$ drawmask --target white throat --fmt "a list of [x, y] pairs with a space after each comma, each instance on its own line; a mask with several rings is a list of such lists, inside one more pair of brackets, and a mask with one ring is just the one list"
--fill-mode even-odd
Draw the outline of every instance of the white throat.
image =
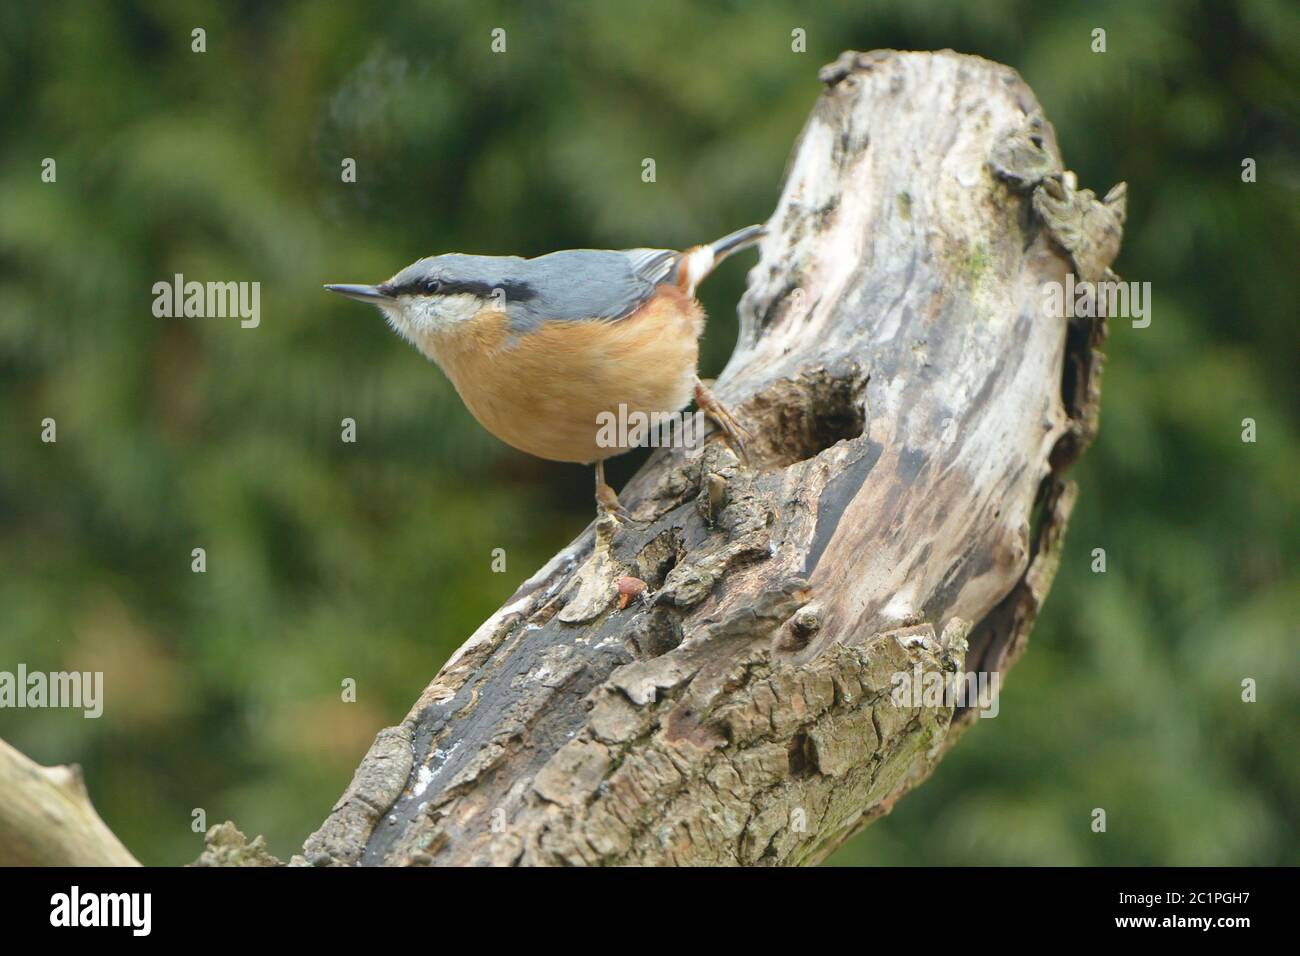
[[422, 346], [422, 341], [428, 337], [453, 330], [457, 325], [473, 318], [486, 307], [486, 303], [478, 296], [468, 293], [449, 295], [400, 295], [392, 302], [383, 302], [380, 306], [391, 326], [403, 337], [418, 347]]

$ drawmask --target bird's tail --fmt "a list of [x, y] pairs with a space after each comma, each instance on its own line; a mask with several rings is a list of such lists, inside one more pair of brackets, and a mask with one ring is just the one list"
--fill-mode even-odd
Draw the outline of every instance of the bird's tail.
[[766, 226], [759, 224], [740, 229], [709, 244], [695, 247], [683, 255], [678, 273], [678, 284], [689, 294], [693, 294], [695, 289], [721, 262], [734, 253], [754, 245], [766, 234]]

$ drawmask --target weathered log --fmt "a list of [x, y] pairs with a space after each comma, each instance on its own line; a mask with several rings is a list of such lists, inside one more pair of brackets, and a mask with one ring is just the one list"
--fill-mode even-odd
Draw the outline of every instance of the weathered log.
[[[1104, 320], [1071, 320], [1044, 311], [1044, 283], [1101, 278], [1117, 252], [1123, 217], [1122, 187], [1100, 202], [1064, 171], [1054, 136], [1031, 91], [1013, 70], [969, 55], [884, 52], [846, 54], [820, 74], [826, 87], [802, 135], [740, 311], [739, 346], [715, 389], [752, 433], [748, 468], [717, 442], [698, 454], [660, 449], [621, 495], [644, 524], [596, 523], [521, 587], [444, 666], [400, 725], [381, 732], [344, 795], [297, 861], [318, 864], [773, 864], [818, 862], [925, 777], [976, 711], [950, 706], [909, 706], [891, 696], [896, 673], [1004, 672], [1019, 654], [1050, 585], [1075, 488], [1061, 477], [1095, 433]], [[619, 608], [617, 580], [624, 575], [647, 582], [644, 598]]]

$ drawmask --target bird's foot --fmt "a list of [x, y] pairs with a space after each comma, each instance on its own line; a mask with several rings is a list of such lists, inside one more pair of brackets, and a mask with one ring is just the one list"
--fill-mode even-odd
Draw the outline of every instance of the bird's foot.
[[603, 481], [597, 481], [595, 496], [599, 513], [609, 514], [621, 522], [628, 523], [637, 523], [631, 514], [621, 503], [616, 493], [612, 487]]
[[744, 464], [749, 465], [749, 459], [746, 442], [752, 435], [743, 427], [703, 382], [697, 379], [694, 391], [696, 401], [699, 406], [721, 429], [729, 444]]

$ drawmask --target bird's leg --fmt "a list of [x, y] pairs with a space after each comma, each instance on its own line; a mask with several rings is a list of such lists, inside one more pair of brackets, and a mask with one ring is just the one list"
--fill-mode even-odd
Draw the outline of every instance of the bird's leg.
[[694, 396], [698, 405], [721, 429], [732, 448], [744, 464], [749, 462], [746, 444], [749, 434], [703, 382], [697, 376], [694, 388]]
[[597, 460], [595, 464], [595, 496], [598, 507], [601, 511], [606, 512], [623, 521], [633, 521], [630, 513], [621, 504], [615, 491], [605, 480], [603, 460]]

